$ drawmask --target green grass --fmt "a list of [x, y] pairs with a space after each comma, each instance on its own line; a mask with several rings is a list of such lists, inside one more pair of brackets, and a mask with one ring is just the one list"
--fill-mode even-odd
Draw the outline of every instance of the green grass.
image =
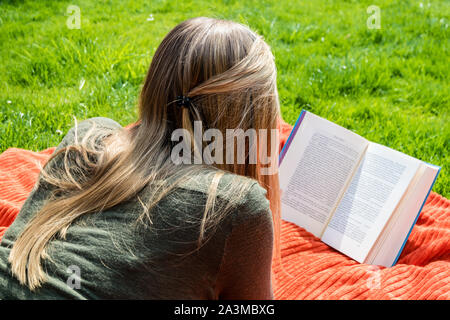
[[[136, 103], [139, 90], [155, 49], [168, 31], [181, 21], [194, 16], [206, 16], [229, 19], [246, 24], [263, 36], [273, 49], [278, 70], [278, 86], [284, 119], [293, 125], [301, 109], [306, 109], [348, 128], [372, 141], [383, 144], [443, 168], [433, 190], [449, 198], [450, 143], [449, 108], [449, 47], [450, 1], [325, 1], [319, 0], [233, 1], [117, 1], [0, 1], [0, 152], [10, 147], [38, 150], [57, 145], [73, 124], [73, 115], [80, 119], [96, 116], [110, 117], [125, 125], [137, 120]], [[365, 9], [373, 3], [381, 8], [381, 30], [368, 29], [366, 23], [369, 16]], [[66, 10], [71, 3], [81, 8], [81, 29], [68, 29]], [[151, 13], [154, 21], [146, 21]]]

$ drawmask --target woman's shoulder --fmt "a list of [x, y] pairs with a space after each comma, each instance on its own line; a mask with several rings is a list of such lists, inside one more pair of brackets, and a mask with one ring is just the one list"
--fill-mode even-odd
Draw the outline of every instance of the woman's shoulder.
[[266, 196], [267, 192], [256, 180], [243, 176], [218, 170], [205, 170], [205, 171], [190, 178], [180, 185], [180, 188], [207, 196], [213, 188], [215, 191], [215, 201], [224, 205], [231, 204], [235, 211], [239, 211], [239, 216], [243, 218], [258, 214], [270, 213], [269, 202]]
[[72, 127], [70, 130], [74, 131], [77, 126], [77, 130], [81, 132], [85, 131], [94, 126], [101, 129], [111, 129], [122, 128], [122, 126], [116, 121], [110, 118], [101, 116], [97, 116], [99, 117], [91, 117], [86, 119], [79, 122], [77, 120], [77, 125]]
[[119, 123], [114, 120], [110, 118], [104, 117], [92, 117], [81, 121], [80, 122], [76, 121], [74, 126], [70, 128], [68, 132], [57, 147], [56, 150], [58, 150], [69, 145], [73, 145], [76, 141], [80, 141], [90, 130], [94, 130], [104, 132], [109, 132], [118, 129], [123, 128]]

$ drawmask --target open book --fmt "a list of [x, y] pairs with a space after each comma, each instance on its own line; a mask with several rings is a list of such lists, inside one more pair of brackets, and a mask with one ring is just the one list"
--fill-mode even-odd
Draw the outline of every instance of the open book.
[[389, 267], [395, 265], [435, 181], [440, 171], [440, 167], [429, 164], [382, 145], [371, 142], [351, 131], [306, 111], [302, 111], [280, 155], [279, 177], [281, 190], [282, 218], [298, 225], [318, 237], [325, 243], [359, 262]]

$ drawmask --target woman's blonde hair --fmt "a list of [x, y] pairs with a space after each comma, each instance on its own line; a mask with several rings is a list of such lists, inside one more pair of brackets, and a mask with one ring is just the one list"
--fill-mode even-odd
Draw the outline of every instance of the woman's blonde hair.
[[[68, 229], [75, 219], [88, 213], [98, 213], [133, 197], [149, 183], [153, 183], [147, 204], [141, 201], [143, 212], [140, 218], [151, 222], [151, 210], [160, 200], [185, 180], [203, 170], [210, 170], [212, 177], [204, 212], [199, 231], [199, 242], [203, 241], [206, 230], [213, 227], [229, 210], [245, 196], [252, 183], [252, 179], [237, 179], [226, 190], [232, 203], [227, 207], [215, 207], [217, 187], [223, 172], [229, 172], [255, 179], [266, 189], [273, 216], [275, 255], [279, 250], [280, 213], [278, 175], [260, 175], [261, 163], [251, 164], [246, 157], [245, 163], [229, 163], [208, 165], [175, 165], [171, 160], [172, 143], [171, 134], [177, 128], [187, 129], [196, 151], [204, 146], [197, 146], [193, 134], [193, 121], [201, 120], [204, 128], [215, 128], [225, 134], [226, 129], [276, 129], [279, 115], [279, 105], [276, 84], [276, 70], [273, 56], [268, 45], [246, 26], [229, 21], [200, 17], [187, 20], [176, 26], [163, 40], [154, 55], [140, 95], [139, 108], [139, 122], [128, 130], [116, 130], [101, 147], [92, 143], [98, 138], [92, 130], [79, 142], [56, 151], [41, 171], [39, 183], [47, 183], [52, 189], [51, 196], [26, 226], [13, 245], [9, 258], [13, 273], [21, 283], [33, 290], [41, 286], [45, 279], [45, 273], [41, 265], [42, 259], [49, 258], [45, 248], [53, 237], [64, 239]], [[173, 103], [179, 95], [189, 97], [194, 103], [191, 108], [179, 108]], [[63, 166], [52, 166], [53, 160], [63, 154]], [[268, 137], [268, 151], [271, 145], [279, 143]], [[246, 153], [252, 147], [246, 144]]]

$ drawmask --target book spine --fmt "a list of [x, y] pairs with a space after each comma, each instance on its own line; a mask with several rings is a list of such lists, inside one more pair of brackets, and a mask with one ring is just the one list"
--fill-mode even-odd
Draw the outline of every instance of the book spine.
[[281, 165], [281, 163], [293, 139], [294, 138], [306, 113], [306, 110], [302, 110], [290, 134], [280, 153], [279, 158], [279, 165]]
[[391, 267], [393, 267], [397, 262], [400, 256], [409, 237], [411, 233], [413, 228], [415, 225], [426, 202], [438, 176], [440, 172], [441, 168], [440, 167], [433, 181], [425, 198], [414, 221], [402, 245]]

